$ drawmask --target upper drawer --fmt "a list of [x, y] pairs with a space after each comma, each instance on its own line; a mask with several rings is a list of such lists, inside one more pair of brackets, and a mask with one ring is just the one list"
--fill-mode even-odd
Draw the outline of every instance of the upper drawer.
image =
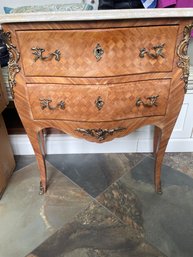
[[[18, 31], [17, 34], [25, 76], [56, 76], [79, 77], [95, 77], [114, 76], [141, 73], [154, 72], [168, 72], [172, 70], [172, 66], [174, 55], [178, 26], [155, 26], [151, 27], [140, 27], [128, 28], [106, 29], [70, 30], [54, 30], [32, 31]], [[32, 50], [32, 48], [42, 48], [42, 53], [38, 50]], [[56, 50], [60, 51], [59, 61], [56, 60], [58, 54]], [[101, 59], [97, 60], [96, 55], [101, 53]], [[139, 56], [141, 48], [145, 50], [140, 54], [145, 57]], [[163, 49], [156, 47], [164, 44]], [[36, 61], [33, 59], [37, 57]]]
[[103, 85], [70, 85], [50, 84], [46, 85], [36, 84], [28, 84], [27, 89], [30, 107], [31, 108], [34, 119], [51, 119], [49, 120], [59, 119], [75, 121], [88, 121], [92, 122], [121, 120], [131, 118], [151, 116], [165, 115], [170, 87], [170, 80], [167, 79], [163, 80], [153, 80], [125, 83], [126, 84]]

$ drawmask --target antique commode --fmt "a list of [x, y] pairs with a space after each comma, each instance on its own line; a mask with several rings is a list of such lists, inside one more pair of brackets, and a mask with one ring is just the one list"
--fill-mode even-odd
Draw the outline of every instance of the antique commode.
[[9, 67], [9, 78], [14, 98], [15, 104], [34, 150], [40, 171], [41, 182], [40, 189], [43, 194], [46, 190], [46, 172], [44, 156], [44, 142], [41, 130], [50, 127], [56, 128], [76, 137], [99, 143], [109, 141], [115, 138], [124, 136], [142, 126], [149, 124], [154, 125], [155, 185], [156, 192], [161, 193], [161, 166], [166, 147], [180, 110], [186, 90], [189, 72], [189, 58], [186, 53], [192, 27], [192, 9], [164, 10], [129, 10], [70, 12], [63, 13], [25, 14], [3, 15], [1, 21], [4, 32], [4, 39], [8, 47], [10, 56]]

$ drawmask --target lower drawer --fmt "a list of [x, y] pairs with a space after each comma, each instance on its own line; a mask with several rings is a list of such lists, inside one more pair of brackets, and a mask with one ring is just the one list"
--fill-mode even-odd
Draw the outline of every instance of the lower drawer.
[[50, 84], [45, 85], [39, 84], [28, 84], [27, 89], [31, 111], [34, 119], [46, 119], [53, 120], [57, 119], [61, 120], [98, 122], [99, 121], [114, 121], [137, 117], [154, 116], [161, 116], [165, 115], [169, 93], [170, 86], [170, 82], [169, 78], [164, 80], [152, 80], [110, 85], [72, 85]]

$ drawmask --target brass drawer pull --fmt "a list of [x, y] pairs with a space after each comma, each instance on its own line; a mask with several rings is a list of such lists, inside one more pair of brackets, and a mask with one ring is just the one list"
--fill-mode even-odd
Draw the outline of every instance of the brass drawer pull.
[[35, 55], [34, 60], [35, 62], [39, 59], [43, 61], [52, 60], [52, 59], [54, 56], [56, 61], [60, 61], [60, 56], [61, 54], [59, 50], [55, 50], [55, 52], [51, 53], [47, 56], [43, 56], [43, 54], [45, 51], [45, 49], [37, 47], [35, 48], [31, 48], [32, 51], [35, 51], [31, 53], [34, 55]]
[[96, 106], [98, 109], [99, 110], [101, 110], [104, 104], [104, 103], [101, 97], [99, 96], [95, 102]]
[[146, 98], [147, 100], [145, 103], [139, 96], [136, 101], [136, 106], [138, 106], [138, 107], [142, 104], [143, 106], [148, 107], [157, 106], [158, 104], [157, 105], [157, 100], [159, 96], [160, 95], [156, 95], [154, 96], [150, 96]]
[[148, 50], [145, 48], [140, 49], [139, 57], [142, 58], [146, 57], [145, 56], [145, 54], [151, 58], [154, 59], [158, 59], [159, 55], [160, 56], [163, 58], [165, 58], [164, 54], [163, 53], [163, 49], [165, 45], [166, 44], [161, 44], [157, 45], [153, 47], [152, 46], [152, 50], [155, 52], [151, 52], [151, 50]]
[[98, 43], [94, 49], [93, 52], [96, 59], [98, 62], [102, 57], [102, 56], [104, 53], [104, 51], [100, 44]]
[[109, 135], [113, 135], [116, 132], [123, 131], [121, 130], [126, 130], [126, 128], [124, 127], [117, 127], [119, 128], [109, 129], [100, 129], [102, 128], [96, 129], [86, 129], [78, 128], [74, 131], [76, 131], [84, 135], [87, 135], [93, 137], [98, 140], [101, 141], [105, 140]]
[[50, 107], [50, 103], [53, 101], [50, 99], [39, 99], [41, 108], [43, 110], [47, 108], [50, 110], [62, 109], [63, 111], [65, 108], [65, 103], [64, 101], [60, 101], [55, 107], [51, 106]]

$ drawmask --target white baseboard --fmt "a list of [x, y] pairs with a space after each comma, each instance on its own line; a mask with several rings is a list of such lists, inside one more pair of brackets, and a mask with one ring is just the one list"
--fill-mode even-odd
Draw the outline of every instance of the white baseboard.
[[[121, 153], [131, 152], [135, 153], [136, 152], [152, 152], [152, 145], [153, 141], [152, 138], [141, 138], [139, 134], [141, 134], [136, 132], [128, 136], [121, 138], [113, 140], [113, 141], [101, 144], [87, 142], [86, 140], [73, 138], [67, 135], [52, 135], [47, 138], [46, 142], [47, 154], [68, 154], [91, 153], [118, 153], [123, 152]], [[11, 135], [10, 139], [14, 154], [17, 155], [29, 155], [34, 154], [34, 152], [27, 135]], [[167, 148], [167, 152], [193, 152], [193, 138], [188, 138], [176, 139], [174, 138], [170, 140]]]
[[14, 155], [29, 155], [34, 154], [34, 152], [30, 142], [27, 136], [28, 135], [9, 135], [10, 140]]

